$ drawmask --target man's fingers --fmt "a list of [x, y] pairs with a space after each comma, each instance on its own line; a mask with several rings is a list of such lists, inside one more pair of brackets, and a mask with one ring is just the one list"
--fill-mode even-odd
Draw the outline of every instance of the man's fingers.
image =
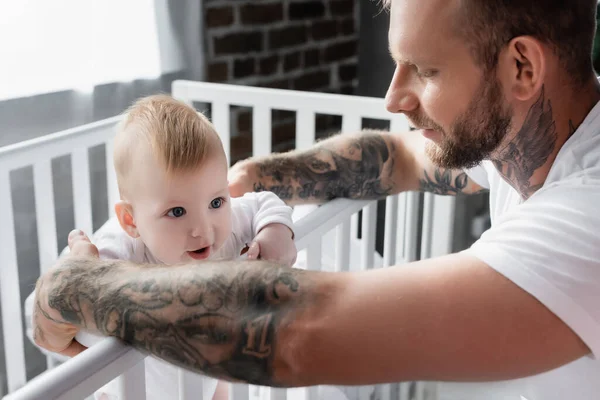
[[75, 340], [73, 340], [68, 347], [60, 352], [59, 353], [65, 356], [69, 357], [73, 357], [87, 349], [88, 348], [84, 346]]
[[231, 181], [228, 186], [230, 194], [232, 198], [240, 197], [244, 195], [246, 191], [245, 190], [243, 180], [239, 179], [236, 180], [232, 181]]

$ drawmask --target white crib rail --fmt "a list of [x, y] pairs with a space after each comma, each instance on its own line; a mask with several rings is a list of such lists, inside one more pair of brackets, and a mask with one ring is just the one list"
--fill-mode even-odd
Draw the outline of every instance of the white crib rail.
[[6, 214], [6, 219], [0, 226], [0, 289], [8, 388], [9, 393], [26, 383], [26, 372], [23, 342], [23, 331], [21, 327], [22, 315], [16, 247], [10, 179], [11, 170], [33, 165], [35, 206], [37, 225], [40, 268], [44, 270], [57, 258], [57, 244], [54, 197], [52, 184], [51, 159], [73, 153], [74, 187], [75, 206], [78, 225], [91, 231], [91, 207], [89, 191], [89, 170], [86, 163], [87, 149], [96, 145], [105, 143], [118, 119], [115, 117], [95, 123], [45, 136], [41, 138], [0, 148], [0, 204]]
[[[47, 268], [57, 256], [55, 209], [53, 194], [51, 163], [54, 158], [66, 155], [71, 156], [75, 226], [88, 232], [92, 232], [89, 148], [105, 144], [109, 216], [118, 195], [112, 160], [112, 132], [119, 118], [115, 117], [0, 149], [0, 205], [6, 214], [5, 222], [0, 225], [0, 290], [8, 389], [11, 393], [26, 384], [26, 368], [23, 345], [23, 331], [20, 323], [22, 315], [11, 191], [10, 172], [22, 167], [33, 166], [35, 203], [41, 270]], [[307, 265], [310, 269], [319, 268], [325, 252], [335, 248], [334, 270], [348, 270], [355, 259], [359, 261], [354, 269], [389, 266], [450, 252], [454, 202], [452, 197], [426, 196], [421, 228], [419, 224], [423, 196], [416, 192], [387, 197], [383, 257], [375, 253], [377, 202], [337, 200], [310, 212], [298, 227], [297, 237], [299, 249], [306, 249]], [[409, 129], [406, 120], [401, 116], [387, 114], [382, 99], [330, 94], [311, 93], [185, 81], [176, 81], [173, 85], [173, 95], [189, 104], [196, 102], [211, 102], [212, 120], [223, 141], [224, 148], [230, 160], [230, 105], [251, 107], [253, 114], [253, 155], [267, 155], [271, 149], [271, 110], [290, 110], [296, 112], [296, 148], [309, 148], [315, 141], [315, 115], [320, 114], [342, 115], [342, 132], [349, 133], [361, 129], [363, 118], [389, 120], [391, 132]], [[127, 348], [107, 364], [106, 371], [94, 378], [105, 381], [126, 371], [125, 377], [140, 375], [139, 353]], [[83, 368], [78, 375], [74, 375], [77, 386], [71, 388], [75, 393], [90, 382], [99, 383], [86, 377]], [[65, 373], [72, 370], [60, 365], [58, 370], [44, 374], [34, 381], [41, 388], [48, 383], [46, 374]], [[233, 385], [236, 400], [249, 398], [245, 385]], [[375, 387], [363, 387], [356, 397], [362, 400], [371, 397]], [[282, 390], [270, 390], [270, 399], [284, 399], [287, 393]], [[362, 209], [362, 239], [357, 242], [358, 213]], [[390, 386], [381, 386], [381, 400], [390, 399]], [[333, 243], [322, 247], [322, 238], [335, 231]], [[307, 391], [307, 399], [316, 399], [315, 387]], [[120, 357], [138, 361], [138, 365], [131, 369], [133, 361], [122, 363]], [[83, 362], [94, 353], [86, 352]], [[356, 251], [359, 257], [349, 257]], [[135, 392], [139, 384], [132, 383]], [[125, 391], [129, 391], [132, 387], [125, 385]]]
[[[31, 380], [26, 386], [6, 396], [4, 400], [55, 399], [69, 399], [84, 398], [109, 381], [127, 372], [133, 367], [143, 369], [144, 354], [114, 338], [107, 338], [79, 355]], [[355, 201], [344, 199], [336, 199], [312, 212], [297, 222], [296, 235], [296, 245], [298, 250], [309, 249], [315, 242], [315, 233], [321, 236], [347, 220], [363, 207], [369, 205], [369, 201]], [[145, 386], [138, 381], [138, 374], [132, 377], [125, 377], [122, 381], [125, 386], [135, 387], [124, 400], [132, 400], [145, 399]], [[230, 385], [234, 400], [249, 399], [249, 386], [242, 384]], [[272, 390], [272, 398], [285, 399], [285, 390]], [[318, 266], [321, 258], [320, 249], [316, 248], [313, 256], [317, 263], [308, 265]], [[193, 399], [203, 400], [196, 390], [188, 396], [179, 396], [185, 399]], [[308, 388], [309, 394], [308, 399], [317, 399], [315, 388]], [[185, 387], [185, 372], [179, 384]]]

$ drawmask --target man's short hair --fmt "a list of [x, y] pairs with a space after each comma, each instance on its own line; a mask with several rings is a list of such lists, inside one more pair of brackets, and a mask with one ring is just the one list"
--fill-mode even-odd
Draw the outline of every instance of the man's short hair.
[[[455, 22], [457, 31], [469, 46], [476, 62], [488, 72], [496, 68], [500, 51], [514, 38], [520, 36], [531, 36], [551, 46], [574, 85], [579, 86], [587, 80], [592, 72], [592, 49], [596, 25], [596, 12], [597, 0], [459, 0], [459, 16]], [[389, 7], [392, 0], [382, 0], [385, 7]]]

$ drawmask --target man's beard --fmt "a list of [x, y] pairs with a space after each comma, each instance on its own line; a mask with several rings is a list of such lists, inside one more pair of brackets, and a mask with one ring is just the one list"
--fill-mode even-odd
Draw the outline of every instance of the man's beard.
[[418, 127], [426, 127], [442, 134], [440, 141], [436, 143], [429, 141], [426, 146], [426, 154], [438, 167], [452, 169], [472, 168], [485, 159], [489, 159], [491, 155], [499, 146], [510, 130], [512, 117], [512, 111], [510, 107], [504, 105], [502, 90], [499, 81], [490, 73], [483, 77], [480, 87], [475, 94], [466, 111], [458, 116], [448, 132], [427, 117], [418, 115], [413, 116], [407, 113], [407, 117]]

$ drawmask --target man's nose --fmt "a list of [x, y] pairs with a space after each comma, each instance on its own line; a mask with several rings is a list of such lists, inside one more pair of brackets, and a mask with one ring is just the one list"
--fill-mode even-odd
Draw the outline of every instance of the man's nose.
[[397, 65], [385, 98], [386, 108], [390, 113], [397, 113], [410, 112], [415, 110], [418, 108], [419, 102], [417, 97], [411, 89], [410, 84], [411, 75], [410, 66], [399, 64]]

